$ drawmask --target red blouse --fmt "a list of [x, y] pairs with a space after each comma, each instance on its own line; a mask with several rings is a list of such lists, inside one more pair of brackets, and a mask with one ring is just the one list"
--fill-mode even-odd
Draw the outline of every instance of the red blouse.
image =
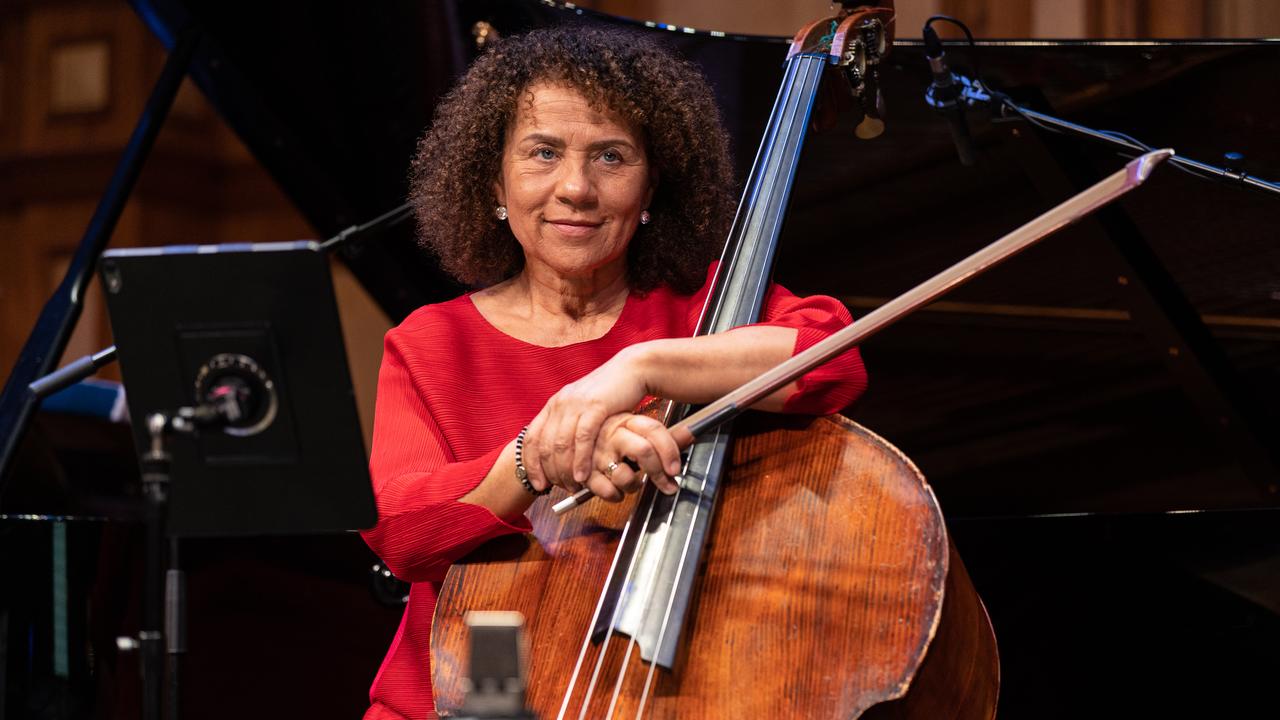
[[[400, 579], [412, 583], [409, 601], [398, 631], [370, 690], [371, 706], [364, 718], [434, 718], [429, 651], [431, 623], [440, 586], [451, 563], [492, 537], [530, 530], [524, 517], [510, 524], [483, 507], [458, 501], [486, 476], [503, 448], [536, 415], [552, 394], [598, 367], [626, 347], [645, 340], [692, 336], [707, 293], [707, 286], [692, 296], [681, 296], [666, 288], [629, 296], [615, 326], [598, 339], [552, 348], [532, 345], [506, 335], [485, 321], [468, 295], [417, 310], [386, 335], [378, 389], [370, 469], [379, 513], [379, 524], [362, 534], [368, 544]], [[784, 407], [788, 413], [831, 414], [850, 404], [866, 387], [866, 374], [856, 349], [803, 377]], [[846, 309], [834, 299], [821, 296], [799, 298], [776, 284], [769, 293], [761, 324], [798, 328], [795, 352], [801, 352], [852, 321]]]

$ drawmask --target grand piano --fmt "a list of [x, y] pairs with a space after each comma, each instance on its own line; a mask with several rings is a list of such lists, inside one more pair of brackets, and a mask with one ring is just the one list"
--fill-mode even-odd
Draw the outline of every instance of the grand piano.
[[[1010, 717], [1064, 717], [1203, 712], [1229, 716], [1280, 706], [1271, 688], [1280, 665], [1280, 444], [1276, 409], [1280, 390], [1280, 197], [1246, 186], [1243, 176], [1280, 179], [1280, 106], [1273, 90], [1280, 71], [1280, 42], [993, 42], [948, 47], [954, 63], [1025, 105], [1088, 127], [1113, 130], [1228, 170], [1227, 177], [1205, 178], [1168, 168], [1114, 209], [1073, 227], [875, 338], [864, 347], [872, 388], [847, 414], [898, 445], [920, 466], [936, 490], [957, 545], [992, 616], [1003, 659], [1002, 713]], [[140, 20], [169, 47], [184, 29], [201, 33], [190, 75], [316, 229], [327, 235], [395, 207], [405, 199], [407, 162], [437, 100], [486, 41], [551, 23], [604, 22], [664, 35], [710, 77], [733, 140], [738, 188], [754, 154], [781, 72], [785, 39], [735, 36], [604, 16], [556, 2], [479, 0], [402, 3], [377, 11], [292, 1], [270, 4], [200, 0], [131, 0]], [[809, 136], [781, 245], [775, 279], [797, 292], [835, 295], [858, 316], [1019, 225], [1125, 162], [1113, 146], [1052, 131], [1022, 118], [969, 114], [979, 162], [961, 166], [944, 121], [922, 101], [930, 76], [913, 28], [899, 28], [900, 39], [881, 74], [886, 131], [871, 141], [856, 138], [851, 115]], [[183, 696], [187, 716], [355, 715], [399, 616], [393, 587], [367, 591], [362, 565], [375, 562], [354, 537], [203, 541], [193, 551], [192, 647]], [[44, 645], [46, 591], [15, 592], [11, 583], [7, 603], [6, 717], [113, 717], [133, 712], [132, 660], [115, 656], [108, 640], [125, 619], [93, 617], [73, 627], [69, 669]], [[416, 246], [411, 229], [403, 226], [340, 249], [341, 258], [392, 319], [460, 292]], [[96, 526], [79, 540], [99, 550], [89, 567], [72, 568], [71, 593], [100, 613], [136, 614], [136, 591], [128, 587], [137, 537]], [[31, 530], [5, 530], [5, 573], [42, 578], [39, 563], [11, 559]], [[43, 513], [38, 492], [9, 492], [0, 504], [4, 513]], [[341, 623], [321, 634], [296, 614], [331, 614]], [[117, 563], [123, 583], [108, 589], [100, 583], [104, 563]], [[133, 469], [115, 452], [122, 486]]]

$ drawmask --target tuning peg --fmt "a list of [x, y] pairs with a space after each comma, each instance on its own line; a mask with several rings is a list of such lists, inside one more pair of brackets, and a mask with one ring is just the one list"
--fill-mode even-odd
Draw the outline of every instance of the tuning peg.
[[865, 140], [873, 139], [881, 135], [885, 130], [884, 115], [884, 100], [878, 84], [876, 74], [872, 73], [860, 98], [863, 110], [863, 120], [855, 127], [855, 136], [860, 139]]

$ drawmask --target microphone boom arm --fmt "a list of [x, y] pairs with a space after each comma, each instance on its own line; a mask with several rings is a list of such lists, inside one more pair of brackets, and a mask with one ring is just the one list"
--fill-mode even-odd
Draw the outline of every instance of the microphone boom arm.
[[[1152, 148], [1132, 139], [1106, 131], [1091, 128], [1027, 108], [1015, 102], [1005, 94], [990, 90], [979, 80], [974, 80], [953, 70], [952, 73], [959, 89], [955, 101], [969, 108], [984, 107], [1000, 117], [1010, 117], [1010, 112], [1034, 124], [1056, 131], [1110, 144], [1121, 151], [1139, 154], [1150, 152]], [[1195, 175], [1227, 184], [1263, 191], [1280, 197], [1280, 184], [1247, 174], [1242, 171], [1219, 167], [1176, 154], [1167, 161], [1172, 165]], [[926, 103], [938, 110], [942, 109], [931, 95], [926, 94]]]

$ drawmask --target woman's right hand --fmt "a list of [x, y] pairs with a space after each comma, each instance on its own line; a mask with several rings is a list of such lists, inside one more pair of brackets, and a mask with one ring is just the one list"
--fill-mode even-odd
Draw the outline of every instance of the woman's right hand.
[[[540, 455], [525, 459], [526, 469], [535, 487], [559, 486], [573, 494], [585, 485], [597, 497], [610, 502], [620, 502], [625, 494], [639, 490], [646, 473], [662, 493], [673, 494], [679, 489], [674, 479], [681, 471], [680, 449], [669, 431], [660, 421], [647, 416], [625, 412], [610, 416], [601, 425], [592, 450], [592, 469], [584, 483], [576, 483], [571, 475], [556, 476], [551, 462], [541, 462]], [[531, 445], [526, 437], [526, 448]]]

